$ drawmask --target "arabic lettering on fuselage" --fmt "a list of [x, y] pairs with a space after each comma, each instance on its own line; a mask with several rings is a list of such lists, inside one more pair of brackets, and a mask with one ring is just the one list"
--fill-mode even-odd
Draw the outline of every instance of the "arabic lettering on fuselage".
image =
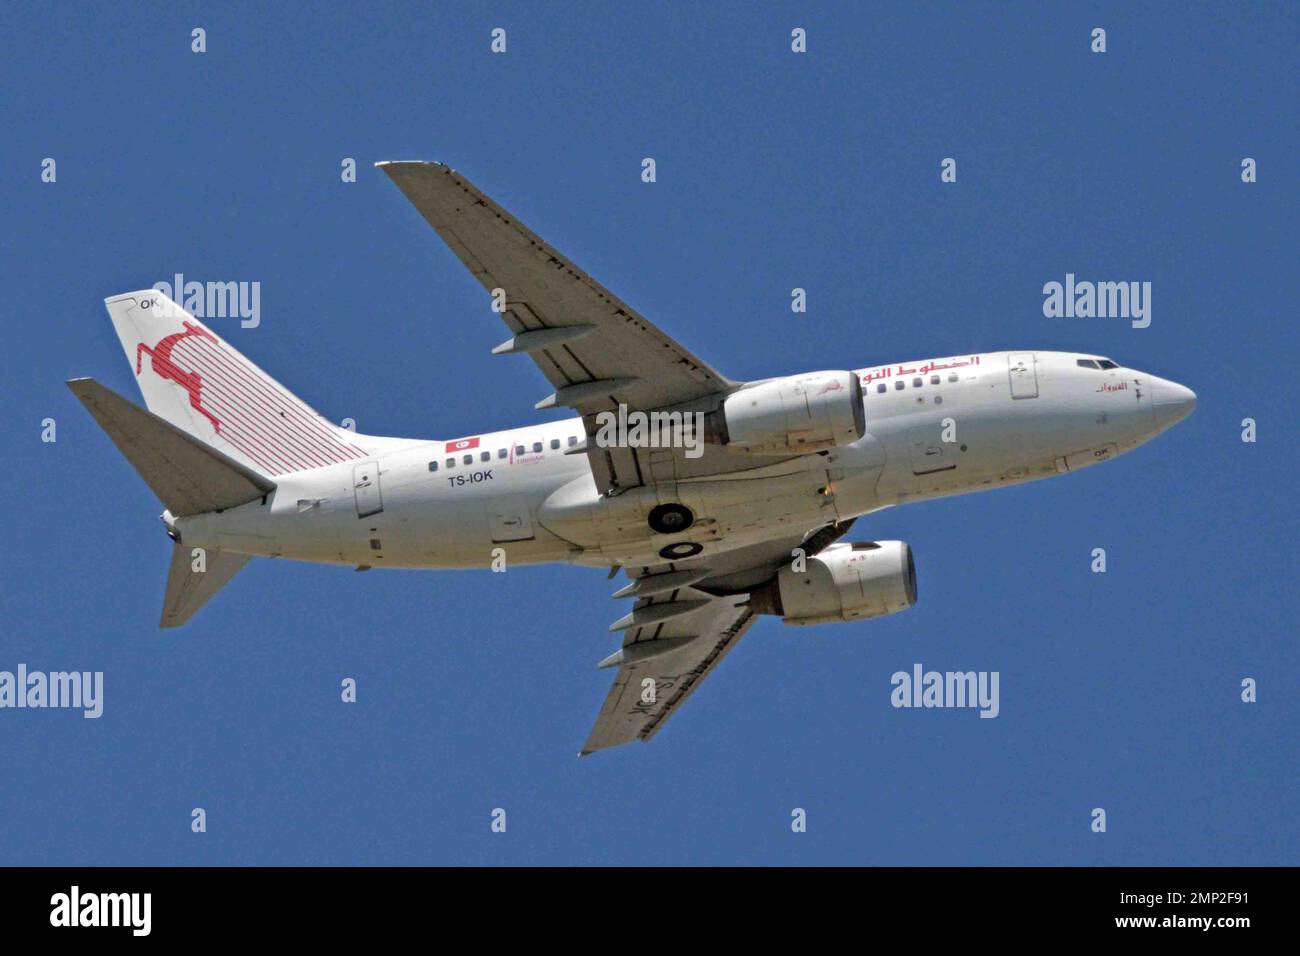
[[909, 368], [901, 364], [894, 366], [874, 367], [858, 374], [864, 384], [890, 377], [932, 373], [937, 371], [976, 366], [980, 364], [980, 356], [976, 355], [960, 359], [937, 359], [931, 360], [917, 367]]

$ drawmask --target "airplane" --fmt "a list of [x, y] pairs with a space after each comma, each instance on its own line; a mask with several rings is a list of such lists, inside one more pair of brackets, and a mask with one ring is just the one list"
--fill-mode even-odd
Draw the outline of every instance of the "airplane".
[[[918, 600], [913, 553], [904, 541], [843, 541], [855, 519], [894, 505], [996, 488], [1084, 469], [1132, 450], [1191, 414], [1197, 398], [1190, 388], [1096, 355], [1027, 349], [809, 372], [741, 383], [727, 378], [611, 293], [454, 170], [436, 162], [400, 161], [377, 163], [487, 291], [510, 334], [494, 353], [530, 357], [554, 390], [535, 406], [572, 408], [579, 417], [472, 436], [433, 440], [362, 435], [329, 422], [156, 288], [113, 296], [105, 301], [148, 410], [141, 408], [87, 377], [67, 384], [159, 498], [173, 550], [161, 621], [164, 628], [182, 625], [256, 555], [370, 568], [470, 568], [560, 562], [624, 572], [629, 582], [612, 595], [632, 605], [610, 628], [622, 645], [599, 664], [617, 671], [581, 754], [653, 737], [762, 614], [796, 625], [866, 620], [907, 610]], [[677, 443], [615, 442], [602, 427], [614, 413], [682, 421]]]

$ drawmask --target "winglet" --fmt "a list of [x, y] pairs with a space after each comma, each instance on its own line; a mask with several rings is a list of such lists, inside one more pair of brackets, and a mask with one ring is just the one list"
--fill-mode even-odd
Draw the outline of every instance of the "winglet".
[[383, 168], [388, 166], [415, 165], [435, 166], [446, 168], [446, 164], [437, 161], [419, 160], [397, 160], [393, 161], [378, 161], [373, 164], [377, 168]]

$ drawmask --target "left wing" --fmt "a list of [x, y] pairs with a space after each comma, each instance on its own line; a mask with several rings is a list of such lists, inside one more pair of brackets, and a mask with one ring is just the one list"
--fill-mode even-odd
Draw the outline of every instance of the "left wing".
[[636, 740], [649, 741], [741, 638], [758, 616], [749, 603], [749, 592], [770, 579], [798, 546], [811, 556], [847, 532], [852, 520], [822, 528], [810, 534], [768, 542], [712, 557], [707, 564], [675, 563], [629, 571], [634, 581], [615, 595], [638, 597], [632, 612], [610, 629], [626, 630], [622, 647], [599, 665], [619, 669], [581, 755]]
[[437, 163], [407, 161], [378, 163], [487, 291], [504, 290], [505, 308], [501, 316], [515, 336], [497, 348], [499, 352], [527, 352], [557, 391], [538, 406], [571, 406], [584, 413], [614, 406], [621, 400], [631, 408], [650, 410], [700, 398], [730, 388], [730, 382], [648, 321], [452, 169]]
[[[378, 163], [485, 289], [504, 298], [502, 316], [512, 335], [493, 352], [528, 354], [555, 390], [535, 407], [568, 406], [583, 415], [589, 436], [595, 433], [595, 413], [624, 405], [630, 410], [651, 411], [698, 400], [731, 390], [737, 385], [710, 367], [574, 264], [457, 172], [442, 164], [414, 161]], [[599, 449], [589, 440], [587, 452], [599, 491], [631, 487], [652, 479], [648, 461], [641, 461], [634, 448]], [[723, 471], [746, 466], [742, 458], [714, 452]]]

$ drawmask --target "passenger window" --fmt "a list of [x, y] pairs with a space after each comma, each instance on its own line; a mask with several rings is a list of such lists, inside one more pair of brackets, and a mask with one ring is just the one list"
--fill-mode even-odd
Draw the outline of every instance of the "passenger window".
[[506, 459], [508, 455], [508, 449], [503, 448], [498, 451], [498, 459]]
[[532, 449], [534, 453], [538, 453], [542, 452], [543, 448], [543, 444], [540, 442], [536, 442], [532, 444]]
[[876, 389], [878, 393], [885, 393], [887, 389], [886, 383], [877, 383]]
[[567, 440], [568, 447], [574, 447], [577, 443], [577, 436], [569, 436]]
[[525, 447], [522, 445], [518, 445], [515, 449], [516, 456], [520, 456], [524, 455], [525, 451]]
[[450, 457], [446, 459], [446, 468], [453, 468], [455, 465], [455, 457]]
[[556, 450], [560, 448], [561, 444], [559, 439], [552, 439], [550, 443], [551, 450]]
[[948, 374], [948, 383], [956, 383], [959, 377], [957, 373], [953, 372]]
[[428, 470], [431, 472], [436, 472], [438, 469], [438, 463], [435, 461], [430, 461], [428, 465]]
[[921, 387], [923, 384], [923, 378], [918, 376], [913, 379], [913, 387]]
[[895, 390], [901, 390], [905, 388], [906, 383], [901, 380], [895, 381]]
[[480, 462], [489, 462], [491, 459], [491, 455], [490, 451], [486, 451], [481, 452], [480, 457]]
[[463, 456], [463, 461], [465, 465], [471, 465], [473, 462], [473, 454], [467, 454]]
[[941, 383], [941, 377], [936, 374], [930, 376], [930, 384], [937, 385]]

